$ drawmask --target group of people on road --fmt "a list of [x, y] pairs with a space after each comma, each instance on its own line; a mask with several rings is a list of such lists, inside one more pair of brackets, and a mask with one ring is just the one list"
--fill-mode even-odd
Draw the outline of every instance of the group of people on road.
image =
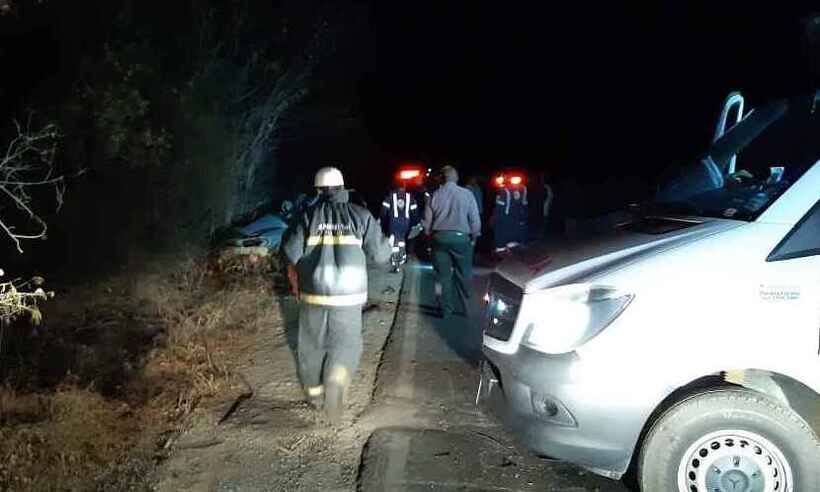
[[[540, 237], [547, 237], [549, 233], [549, 222], [554, 193], [544, 175], [536, 185], [538, 196], [534, 204], [530, 193], [530, 189], [520, 176], [514, 176], [510, 179], [506, 179], [502, 176], [497, 179], [496, 184], [497, 188], [490, 218], [493, 230], [494, 254], [504, 254], [511, 249], [537, 237], [540, 229]], [[533, 205], [539, 206], [540, 210], [532, 210]]]
[[[439, 173], [440, 185], [433, 193], [425, 193], [423, 205], [414, 193], [401, 186], [389, 192], [383, 203], [379, 221], [363, 206], [351, 203], [342, 173], [334, 167], [321, 168], [316, 174], [314, 184], [318, 193], [308, 206], [299, 209], [283, 237], [281, 250], [286, 260], [288, 276], [292, 291], [299, 299], [298, 367], [300, 379], [309, 403], [324, 410], [331, 421], [338, 422], [342, 415], [347, 388], [358, 367], [362, 348], [362, 308], [367, 299], [367, 259], [382, 265], [399, 252], [399, 263], [406, 260], [406, 242], [411, 229], [422, 228], [430, 242], [433, 266], [440, 288], [438, 316], [445, 319], [457, 314], [468, 315], [472, 299], [472, 269], [475, 244], [482, 232], [483, 193], [474, 178], [466, 187], [458, 186], [459, 174], [453, 166], [445, 166]], [[512, 226], [526, 216], [527, 189], [505, 189], [497, 191], [492, 217], [497, 243], [523, 242], [526, 238]]]

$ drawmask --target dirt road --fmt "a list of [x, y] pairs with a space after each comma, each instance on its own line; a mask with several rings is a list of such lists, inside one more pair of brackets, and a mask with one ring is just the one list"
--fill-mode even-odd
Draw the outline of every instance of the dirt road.
[[[288, 326], [262, 334], [237, 367], [254, 393], [248, 399], [227, 399], [223, 405], [201, 412], [189, 430], [173, 443], [175, 452], [157, 473], [156, 491], [354, 490], [371, 491], [391, 490], [580, 491], [625, 491], [621, 484], [598, 478], [573, 466], [537, 460], [515, 447], [496, 421], [474, 406], [477, 361], [480, 355], [480, 324], [476, 318], [444, 322], [433, 316], [434, 282], [431, 267], [413, 262], [401, 276], [371, 270], [370, 302], [365, 315], [365, 347], [361, 370], [352, 390], [349, 412], [343, 425], [333, 428], [323, 423], [321, 417], [304, 405], [295, 370], [295, 304], [292, 299], [280, 302]], [[232, 406], [236, 409], [225, 419]]]
[[280, 491], [291, 490], [314, 491], [351, 490], [355, 488], [362, 448], [371, 432], [359, 423], [359, 417], [370, 402], [383, 347], [390, 332], [401, 287], [402, 276], [384, 273], [382, 268], [370, 270], [369, 301], [364, 314], [364, 349], [360, 369], [352, 386], [344, 425], [335, 428], [326, 425], [318, 414], [307, 406], [296, 373], [295, 354], [297, 335], [296, 301], [289, 297], [280, 299], [279, 304], [285, 324], [261, 331], [255, 344], [230, 364], [232, 373], [245, 380], [253, 393], [248, 399], [241, 396], [249, 390], [240, 389], [221, 404], [198, 411], [189, 429], [173, 442], [173, 454], [157, 471], [154, 489], [160, 491]]

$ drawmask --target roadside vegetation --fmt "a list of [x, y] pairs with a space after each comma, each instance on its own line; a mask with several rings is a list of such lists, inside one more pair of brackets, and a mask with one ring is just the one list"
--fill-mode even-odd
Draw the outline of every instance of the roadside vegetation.
[[9, 68], [0, 97], [0, 490], [145, 490], [152, 466], [163, 459], [195, 410], [232, 398], [246, 389], [230, 368], [258, 330], [280, 327], [277, 260], [272, 256], [221, 259], [210, 252], [220, 231], [255, 214], [275, 200], [295, 192], [302, 168], [283, 176], [278, 154], [293, 134], [283, 129], [317, 124], [298, 119], [306, 105], [329, 105], [349, 123], [347, 95], [327, 97], [315, 76], [363, 22], [362, 12], [321, 1], [256, 2], [251, 0], [188, 0], [162, 5], [130, 0], [91, 0], [80, 4], [50, 0], [0, 0], [1, 66]]
[[4, 385], [0, 394], [0, 490], [147, 490], [148, 473], [165, 455], [174, 437], [183, 430], [192, 412], [232, 397], [244, 384], [231, 372], [231, 361], [248, 346], [257, 330], [274, 329], [282, 323], [276, 300], [276, 280], [283, 281], [272, 260], [252, 261], [240, 258], [223, 265], [213, 258], [154, 264], [140, 275], [123, 275], [61, 293], [48, 305], [48, 314], [38, 328], [23, 320], [6, 326], [4, 356], [0, 362]]

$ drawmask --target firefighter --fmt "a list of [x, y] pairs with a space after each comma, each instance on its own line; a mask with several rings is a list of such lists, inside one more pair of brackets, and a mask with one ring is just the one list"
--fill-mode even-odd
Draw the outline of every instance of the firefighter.
[[406, 189], [405, 184], [400, 177], [398, 187], [387, 194], [382, 204], [381, 222], [384, 232], [388, 237], [393, 250], [393, 257], [391, 261], [394, 271], [398, 271], [401, 265], [405, 263], [407, 258], [406, 249], [406, 242], [411, 230], [420, 224], [420, 210], [415, 196]]
[[527, 237], [528, 206], [527, 189], [520, 176], [507, 177], [503, 175], [496, 178], [496, 183], [499, 188], [496, 195], [492, 218], [493, 222], [495, 250], [496, 253], [501, 253], [526, 241]]
[[392, 250], [368, 209], [350, 203], [341, 171], [332, 167], [324, 167], [317, 172], [314, 183], [320, 196], [316, 203], [295, 219], [294, 223], [285, 234], [282, 248], [288, 263], [288, 274], [292, 289], [299, 298], [299, 327], [297, 352], [299, 376], [310, 403], [317, 408], [323, 407], [330, 421], [338, 424], [342, 416], [346, 391], [357, 369], [362, 349], [362, 306], [367, 300], [366, 256], [376, 263], [386, 263]]

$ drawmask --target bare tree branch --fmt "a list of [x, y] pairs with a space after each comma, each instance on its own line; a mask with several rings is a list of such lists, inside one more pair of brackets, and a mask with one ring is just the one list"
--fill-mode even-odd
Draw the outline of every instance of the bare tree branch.
[[[58, 145], [61, 135], [56, 125], [50, 124], [35, 130], [32, 123], [34, 113], [30, 113], [24, 126], [17, 120], [13, 121], [16, 134], [7, 145], [5, 155], [0, 156], [0, 198], [4, 197], [26, 216], [28, 222], [36, 225], [34, 232], [20, 232], [12, 222], [17, 219], [4, 213], [0, 218], [0, 233], [5, 234], [14, 244], [18, 252], [23, 253], [22, 241], [45, 238], [47, 231], [47, 224], [37, 212], [31, 192], [34, 187], [53, 186], [58, 208], [62, 205], [65, 188], [65, 176], [56, 176], [54, 167]], [[0, 328], [18, 316], [28, 314], [34, 324], [38, 324], [42, 317], [37, 305], [39, 301], [53, 297], [53, 293], [46, 293], [40, 286], [43, 281], [38, 276], [27, 282], [16, 280], [0, 282]], [[2, 333], [0, 329], [0, 357], [2, 354]], [[5, 274], [0, 269], [0, 277]]]
[[[332, 6], [320, 10], [314, 26], [314, 33], [301, 55], [274, 80], [260, 83], [256, 80], [240, 77], [244, 85], [236, 91], [237, 95], [234, 100], [236, 104], [247, 102], [254, 105], [246, 108], [235, 127], [237, 131], [234, 154], [232, 158], [236, 191], [234, 196], [243, 197], [254, 186], [260, 166], [265, 162], [264, 156], [271, 154], [277, 144], [277, 135], [280, 129], [282, 120], [292, 108], [303, 102], [309, 95], [309, 82], [319, 64], [334, 53], [339, 26]], [[238, 210], [240, 203], [233, 203], [227, 212], [226, 220], [230, 220], [232, 214], [244, 211]], [[258, 60], [252, 57], [243, 68], [247, 73]], [[257, 98], [252, 95], [263, 96]]]
[[31, 188], [48, 185], [53, 186], [59, 210], [62, 204], [65, 187], [65, 176], [55, 176], [54, 164], [59, 140], [61, 135], [56, 125], [49, 124], [39, 129], [34, 129], [32, 124], [33, 114], [31, 112], [24, 127], [18, 120], [13, 121], [16, 134], [11, 140], [4, 155], [0, 159], [0, 196], [4, 196], [27, 216], [29, 222], [37, 226], [34, 232], [18, 232], [16, 226], [8, 223], [9, 217], [0, 217], [0, 230], [13, 241], [18, 252], [23, 252], [21, 241], [45, 238], [48, 226], [35, 209], [32, 201]]

